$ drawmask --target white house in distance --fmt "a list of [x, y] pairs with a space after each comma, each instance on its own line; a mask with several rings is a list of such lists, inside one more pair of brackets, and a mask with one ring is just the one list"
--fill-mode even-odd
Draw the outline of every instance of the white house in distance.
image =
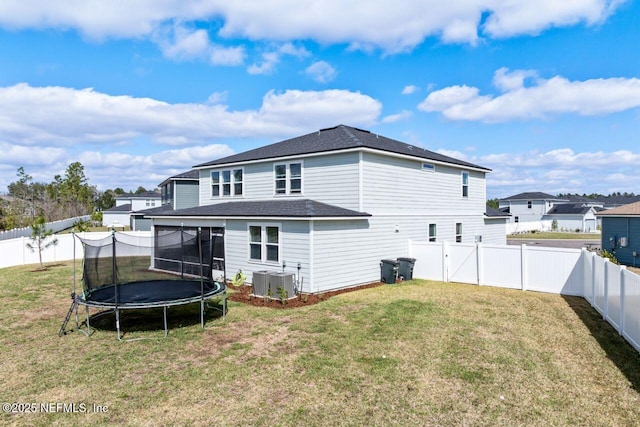
[[[157, 207], [161, 205], [161, 194], [153, 191], [147, 191], [139, 194], [129, 193], [120, 195], [115, 198], [116, 203], [114, 207], [103, 211], [103, 226], [116, 228], [129, 226], [132, 230], [149, 230], [150, 223], [147, 219], [146, 226], [142, 214], [136, 215], [136, 212], [151, 208]], [[136, 220], [141, 221], [136, 227]]]
[[551, 231], [555, 220], [557, 230], [588, 232], [594, 232], [598, 230], [599, 222], [594, 214], [602, 209], [602, 204], [594, 201], [575, 201], [568, 198], [562, 198], [539, 192], [526, 192], [499, 200], [499, 210], [512, 215], [506, 229], [509, 234], [513, 233], [533, 231]]
[[374, 282], [380, 280], [380, 260], [408, 256], [408, 240], [506, 244], [505, 213], [486, 210], [486, 175], [489, 169], [352, 127], [341, 125], [194, 166], [199, 174], [199, 206], [175, 210], [169, 206], [152, 210], [146, 216], [152, 219], [155, 239], [162, 239], [178, 228], [201, 228], [204, 240], [211, 242], [213, 270], [225, 270], [228, 279], [241, 269], [250, 283], [255, 272], [269, 270], [298, 271], [302, 292], [313, 293]]

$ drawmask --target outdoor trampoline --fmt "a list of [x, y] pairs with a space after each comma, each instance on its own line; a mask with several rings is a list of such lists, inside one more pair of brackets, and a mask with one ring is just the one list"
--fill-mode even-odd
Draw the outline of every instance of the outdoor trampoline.
[[[200, 302], [200, 321], [203, 329], [205, 322], [205, 308], [210, 308], [226, 314], [226, 285], [221, 281], [214, 281], [211, 276], [211, 256], [213, 244], [210, 233], [203, 233], [201, 229], [180, 227], [160, 234], [155, 239], [113, 232], [106, 238], [99, 240], [84, 239], [75, 235], [80, 241], [84, 250], [82, 269], [83, 292], [76, 295], [75, 266], [74, 261], [74, 289], [72, 295], [73, 301], [59, 334], [63, 334], [70, 318], [75, 310], [77, 329], [91, 336], [89, 308], [103, 310], [94, 316], [115, 312], [115, 325], [118, 340], [121, 340], [120, 311], [130, 309], [163, 308], [164, 338], [168, 335], [167, 308], [173, 306]], [[82, 329], [79, 321], [78, 306], [86, 306], [86, 330]], [[204, 303], [214, 299], [221, 299], [221, 304], [215, 306]]]

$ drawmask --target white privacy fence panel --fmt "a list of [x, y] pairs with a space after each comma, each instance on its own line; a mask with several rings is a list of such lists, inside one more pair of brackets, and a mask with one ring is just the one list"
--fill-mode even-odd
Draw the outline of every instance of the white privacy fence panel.
[[422, 278], [427, 280], [446, 281], [443, 268], [444, 266], [444, 244], [440, 242], [411, 242], [409, 249], [409, 257], [421, 259], [415, 264], [413, 273], [414, 277]]
[[623, 337], [633, 345], [636, 349], [640, 351], [640, 276], [625, 270], [622, 273], [624, 293], [623, 303], [622, 330]]
[[457, 244], [455, 245], [448, 245], [444, 246], [448, 249], [449, 260], [448, 267], [448, 280], [453, 282], [468, 283], [478, 283], [478, 264], [477, 262], [478, 250], [476, 245], [462, 244]]
[[[86, 215], [45, 223], [46, 230], [50, 230], [55, 233], [64, 230], [71, 228], [76, 223], [79, 221], [88, 221], [92, 218], [88, 215]], [[25, 227], [23, 228], [18, 228], [4, 231], [0, 231], [0, 241], [5, 240], [31, 236], [32, 231], [31, 227]]]
[[410, 257], [416, 258], [414, 277], [418, 278], [502, 287], [584, 297], [636, 350], [640, 351], [640, 276], [630, 272], [623, 266], [616, 265], [587, 250], [521, 246], [443, 243], [409, 242]]
[[506, 288], [518, 289], [522, 289], [522, 250], [520, 246], [498, 245], [479, 245], [480, 250], [479, 259], [481, 260], [480, 267], [480, 284]]
[[581, 249], [568, 249], [522, 246], [525, 253], [526, 277], [526, 289], [542, 292], [582, 296], [583, 292], [583, 270], [579, 259], [583, 256]]
[[[14, 239], [0, 241], [0, 268], [19, 265], [34, 264], [39, 263], [39, 256], [37, 248], [33, 251], [28, 248], [26, 244], [31, 243], [31, 238], [22, 237]], [[74, 256], [74, 247], [75, 245], [76, 258], [82, 259], [83, 251], [82, 244], [70, 234], [53, 235], [58, 241], [57, 245], [51, 246], [42, 251], [42, 259], [43, 263], [48, 263], [61, 261], [72, 260]], [[87, 239], [98, 240], [109, 236], [111, 232], [83, 232], [76, 235]], [[134, 232], [123, 233], [138, 238], [148, 238], [152, 233], [148, 231], [136, 231]]]

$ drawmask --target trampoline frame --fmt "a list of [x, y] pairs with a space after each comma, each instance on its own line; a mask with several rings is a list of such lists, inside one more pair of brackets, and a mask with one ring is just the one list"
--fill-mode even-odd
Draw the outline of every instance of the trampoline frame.
[[[112, 312], [115, 313], [115, 323], [118, 341], [122, 341], [122, 333], [120, 325], [120, 311], [131, 309], [163, 308], [164, 339], [168, 336], [168, 328], [167, 315], [168, 307], [195, 303], [200, 301], [200, 318], [201, 328], [205, 329], [205, 306], [222, 313], [222, 318], [226, 317], [227, 306], [226, 301], [226, 285], [221, 282], [213, 281], [209, 278], [205, 279], [203, 275], [202, 253], [201, 240], [199, 239], [200, 276], [195, 276], [191, 279], [184, 278], [184, 273], [179, 280], [169, 280], [170, 283], [189, 282], [200, 282], [200, 295], [194, 295], [184, 298], [180, 298], [147, 302], [125, 302], [121, 304], [118, 300], [119, 288], [132, 285], [153, 282], [166, 282], [167, 280], [151, 280], [111, 284], [98, 289], [114, 288], [114, 302], [100, 301], [94, 301], [87, 299], [84, 291], [80, 296], [76, 292], [76, 261], [75, 242], [76, 234], [72, 232], [74, 237], [73, 258], [73, 291], [71, 295], [72, 303], [66, 318], [59, 332], [59, 336], [66, 333], [66, 326], [73, 312], [75, 312], [76, 329], [90, 338], [92, 332], [90, 321], [89, 308], [106, 309], [94, 315], [94, 319]], [[86, 316], [86, 329], [83, 329], [79, 321], [78, 309], [80, 305], [85, 306]], [[215, 298], [222, 298], [222, 308], [204, 303]], [[112, 258], [114, 273], [116, 264], [115, 243], [115, 231], [112, 231], [114, 253]], [[216, 289], [205, 292], [205, 280], [213, 284]], [[132, 338], [124, 341], [132, 341], [152, 338]], [[201, 227], [198, 227], [198, 233], [201, 233]], [[83, 239], [78, 238], [84, 246]], [[83, 267], [85, 260], [83, 256]]]

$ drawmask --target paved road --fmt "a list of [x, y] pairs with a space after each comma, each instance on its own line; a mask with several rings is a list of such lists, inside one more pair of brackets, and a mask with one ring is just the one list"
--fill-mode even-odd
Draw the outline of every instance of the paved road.
[[510, 245], [520, 245], [524, 244], [532, 246], [539, 246], [563, 248], [576, 248], [578, 249], [590, 246], [594, 248], [600, 248], [601, 242], [599, 239], [595, 240], [561, 239], [507, 239], [507, 243]]

